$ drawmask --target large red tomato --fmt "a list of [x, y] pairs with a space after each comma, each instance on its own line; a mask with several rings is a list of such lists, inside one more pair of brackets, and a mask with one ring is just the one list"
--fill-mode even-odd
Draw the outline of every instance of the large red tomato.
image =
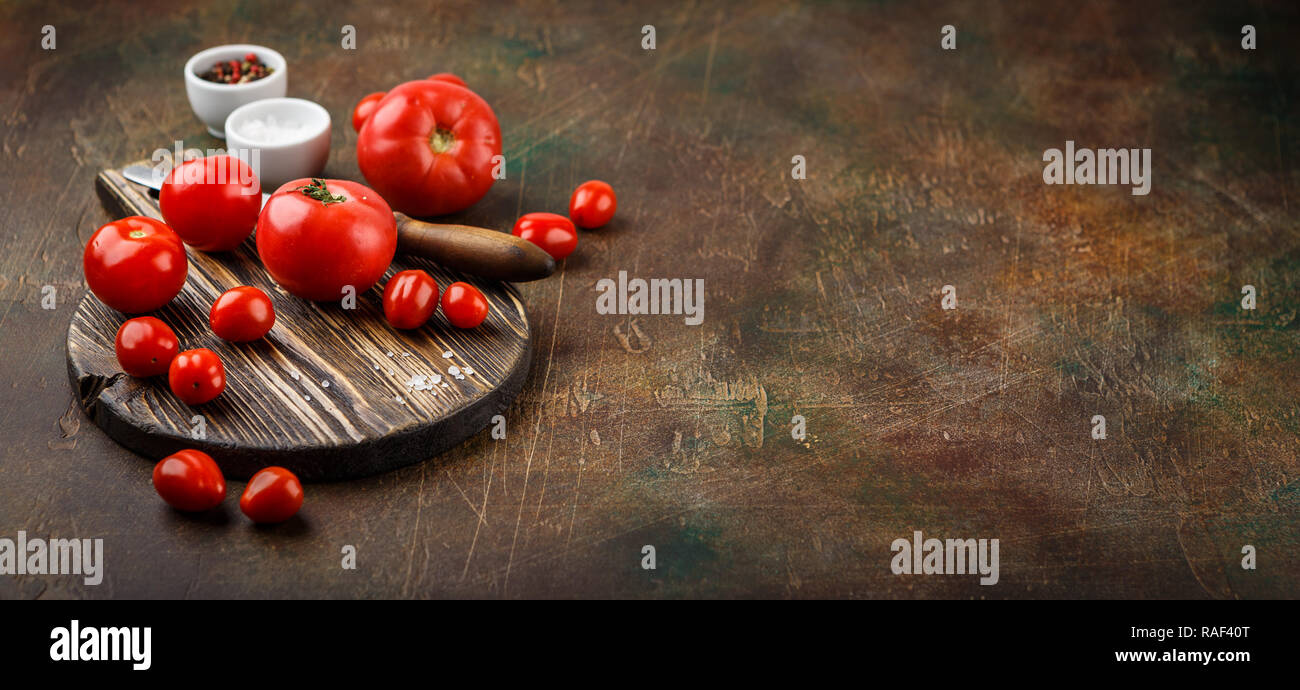
[[494, 157], [501, 154], [502, 144], [499, 124], [490, 106], [473, 91], [449, 81], [438, 79], [406, 82], [389, 91], [374, 109], [360, 131], [357, 147], [358, 164], [367, 181], [396, 209], [413, 216], [438, 216], [463, 210], [484, 196], [493, 183]]
[[251, 167], [239, 159], [229, 156], [211, 156], [187, 162], [173, 169], [163, 184], [159, 198], [160, 210], [165, 220], [186, 243], [204, 251], [225, 251], [237, 247], [253, 231], [261, 204], [261, 186]]
[[171, 301], [180, 291], [186, 278], [188, 266], [185, 250], [180, 237], [167, 225], [157, 220], [141, 216], [131, 216], [102, 225], [91, 237], [84, 250], [83, 267], [86, 280], [93, 293], [109, 307], [130, 314], [154, 311]]
[[397, 233], [393, 212], [381, 196], [366, 186], [343, 180], [298, 179], [281, 186], [267, 201], [258, 220], [256, 242], [261, 259], [271, 276], [291, 294], [310, 300], [335, 301], [345, 297], [344, 287], [352, 286], [357, 296], [370, 289], [385, 273], [396, 251]]

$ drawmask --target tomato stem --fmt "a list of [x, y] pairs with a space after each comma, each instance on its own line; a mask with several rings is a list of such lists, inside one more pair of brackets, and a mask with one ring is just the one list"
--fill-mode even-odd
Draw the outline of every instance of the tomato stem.
[[324, 205], [343, 202], [347, 200], [344, 196], [331, 194], [327, 188], [324, 180], [317, 178], [312, 178], [312, 182], [308, 185], [304, 185], [296, 189], [311, 198], [320, 201]]
[[455, 142], [456, 138], [454, 134], [451, 130], [441, 128], [437, 128], [430, 136], [429, 141], [430, 146], [435, 153], [439, 154], [444, 153], [451, 149]]

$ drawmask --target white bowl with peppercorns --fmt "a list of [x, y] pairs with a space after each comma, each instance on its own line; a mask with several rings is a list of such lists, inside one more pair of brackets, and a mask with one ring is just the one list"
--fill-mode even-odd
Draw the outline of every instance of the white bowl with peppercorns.
[[257, 100], [284, 97], [287, 91], [287, 64], [282, 54], [263, 46], [247, 44], [230, 44], [207, 49], [198, 53], [187, 61], [184, 72], [187, 95], [192, 109], [214, 137], [225, 138], [224, 127], [227, 117], [238, 107]]

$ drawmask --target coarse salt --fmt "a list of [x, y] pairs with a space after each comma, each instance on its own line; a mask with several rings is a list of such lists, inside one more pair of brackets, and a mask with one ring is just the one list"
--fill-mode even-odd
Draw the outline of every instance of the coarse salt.
[[281, 143], [301, 137], [304, 131], [304, 124], [295, 120], [278, 121], [274, 115], [269, 114], [262, 118], [248, 118], [238, 125], [239, 134], [257, 143], [270, 144]]
[[449, 359], [453, 357], [454, 353], [451, 351], [444, 351], [442, 355], [443, 359]]
[[460, 375], [460, 371], [459, 367], [453, 365], [449, 367], [447, 373], [454, 377]]

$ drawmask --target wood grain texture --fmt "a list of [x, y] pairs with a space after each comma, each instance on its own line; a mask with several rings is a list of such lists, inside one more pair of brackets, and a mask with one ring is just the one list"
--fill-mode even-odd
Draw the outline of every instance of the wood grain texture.
[[[174, 329], [184, 349], [207, 347], [222, 357], [227, 379], [225, 391], [210, 403], [188, 407], [169, 391], [164, 377], [137, 379], [121, 373], [112, 348], [117, 329], [126, 318], [87, 293], [68, 326], [68, 375], [90, 419], [123, 445], [149, 458], [159, 458], [183, 448], [200, 448], [213, 456], [228, 476], [242, 479], [269, 465], [285, 466], [305, 480], [345, 479], [390, 470], [454, 446], [485, 427], [491, 418], [505, 410], [524, 382], [531, 350], [531, 331], [522, 301], [508, 284], [458, 275], [426, 260], [399, 255], [378, 285], [357, 298], [356, 309], [299, 299], [275, 285], [257, 258], [254, 236], [234, 251], [208, 254], [188, 247], [189, 273], [181, 295], [155, 314]], [[444, 288], [452, 282], [466, 279], [481, 289], [491, 305], [488, 319], [477, 329], [463, 330], [450, 326], [440, 311], [422, 328], [402, 332], [386, 324], [381, 305], [382, 286], [396, 271], [423, 268]], [[249, 284], [271, 295], [277, 322], [266, 338], [249, 343], [230, 343], [215, 337], [207, 323], [208, 309], [223, 290]], [[115, 170], [105, 170], [95, 179], [100, 195], [115, 216], [140, 215], [161, 219], [156, 200], [140, 185], [126, 180]], [[440, 377], [431, 390], [409, 389], [413, 376]], [[195, 438], [196, 415], [202, 415], [203, 438]]]

